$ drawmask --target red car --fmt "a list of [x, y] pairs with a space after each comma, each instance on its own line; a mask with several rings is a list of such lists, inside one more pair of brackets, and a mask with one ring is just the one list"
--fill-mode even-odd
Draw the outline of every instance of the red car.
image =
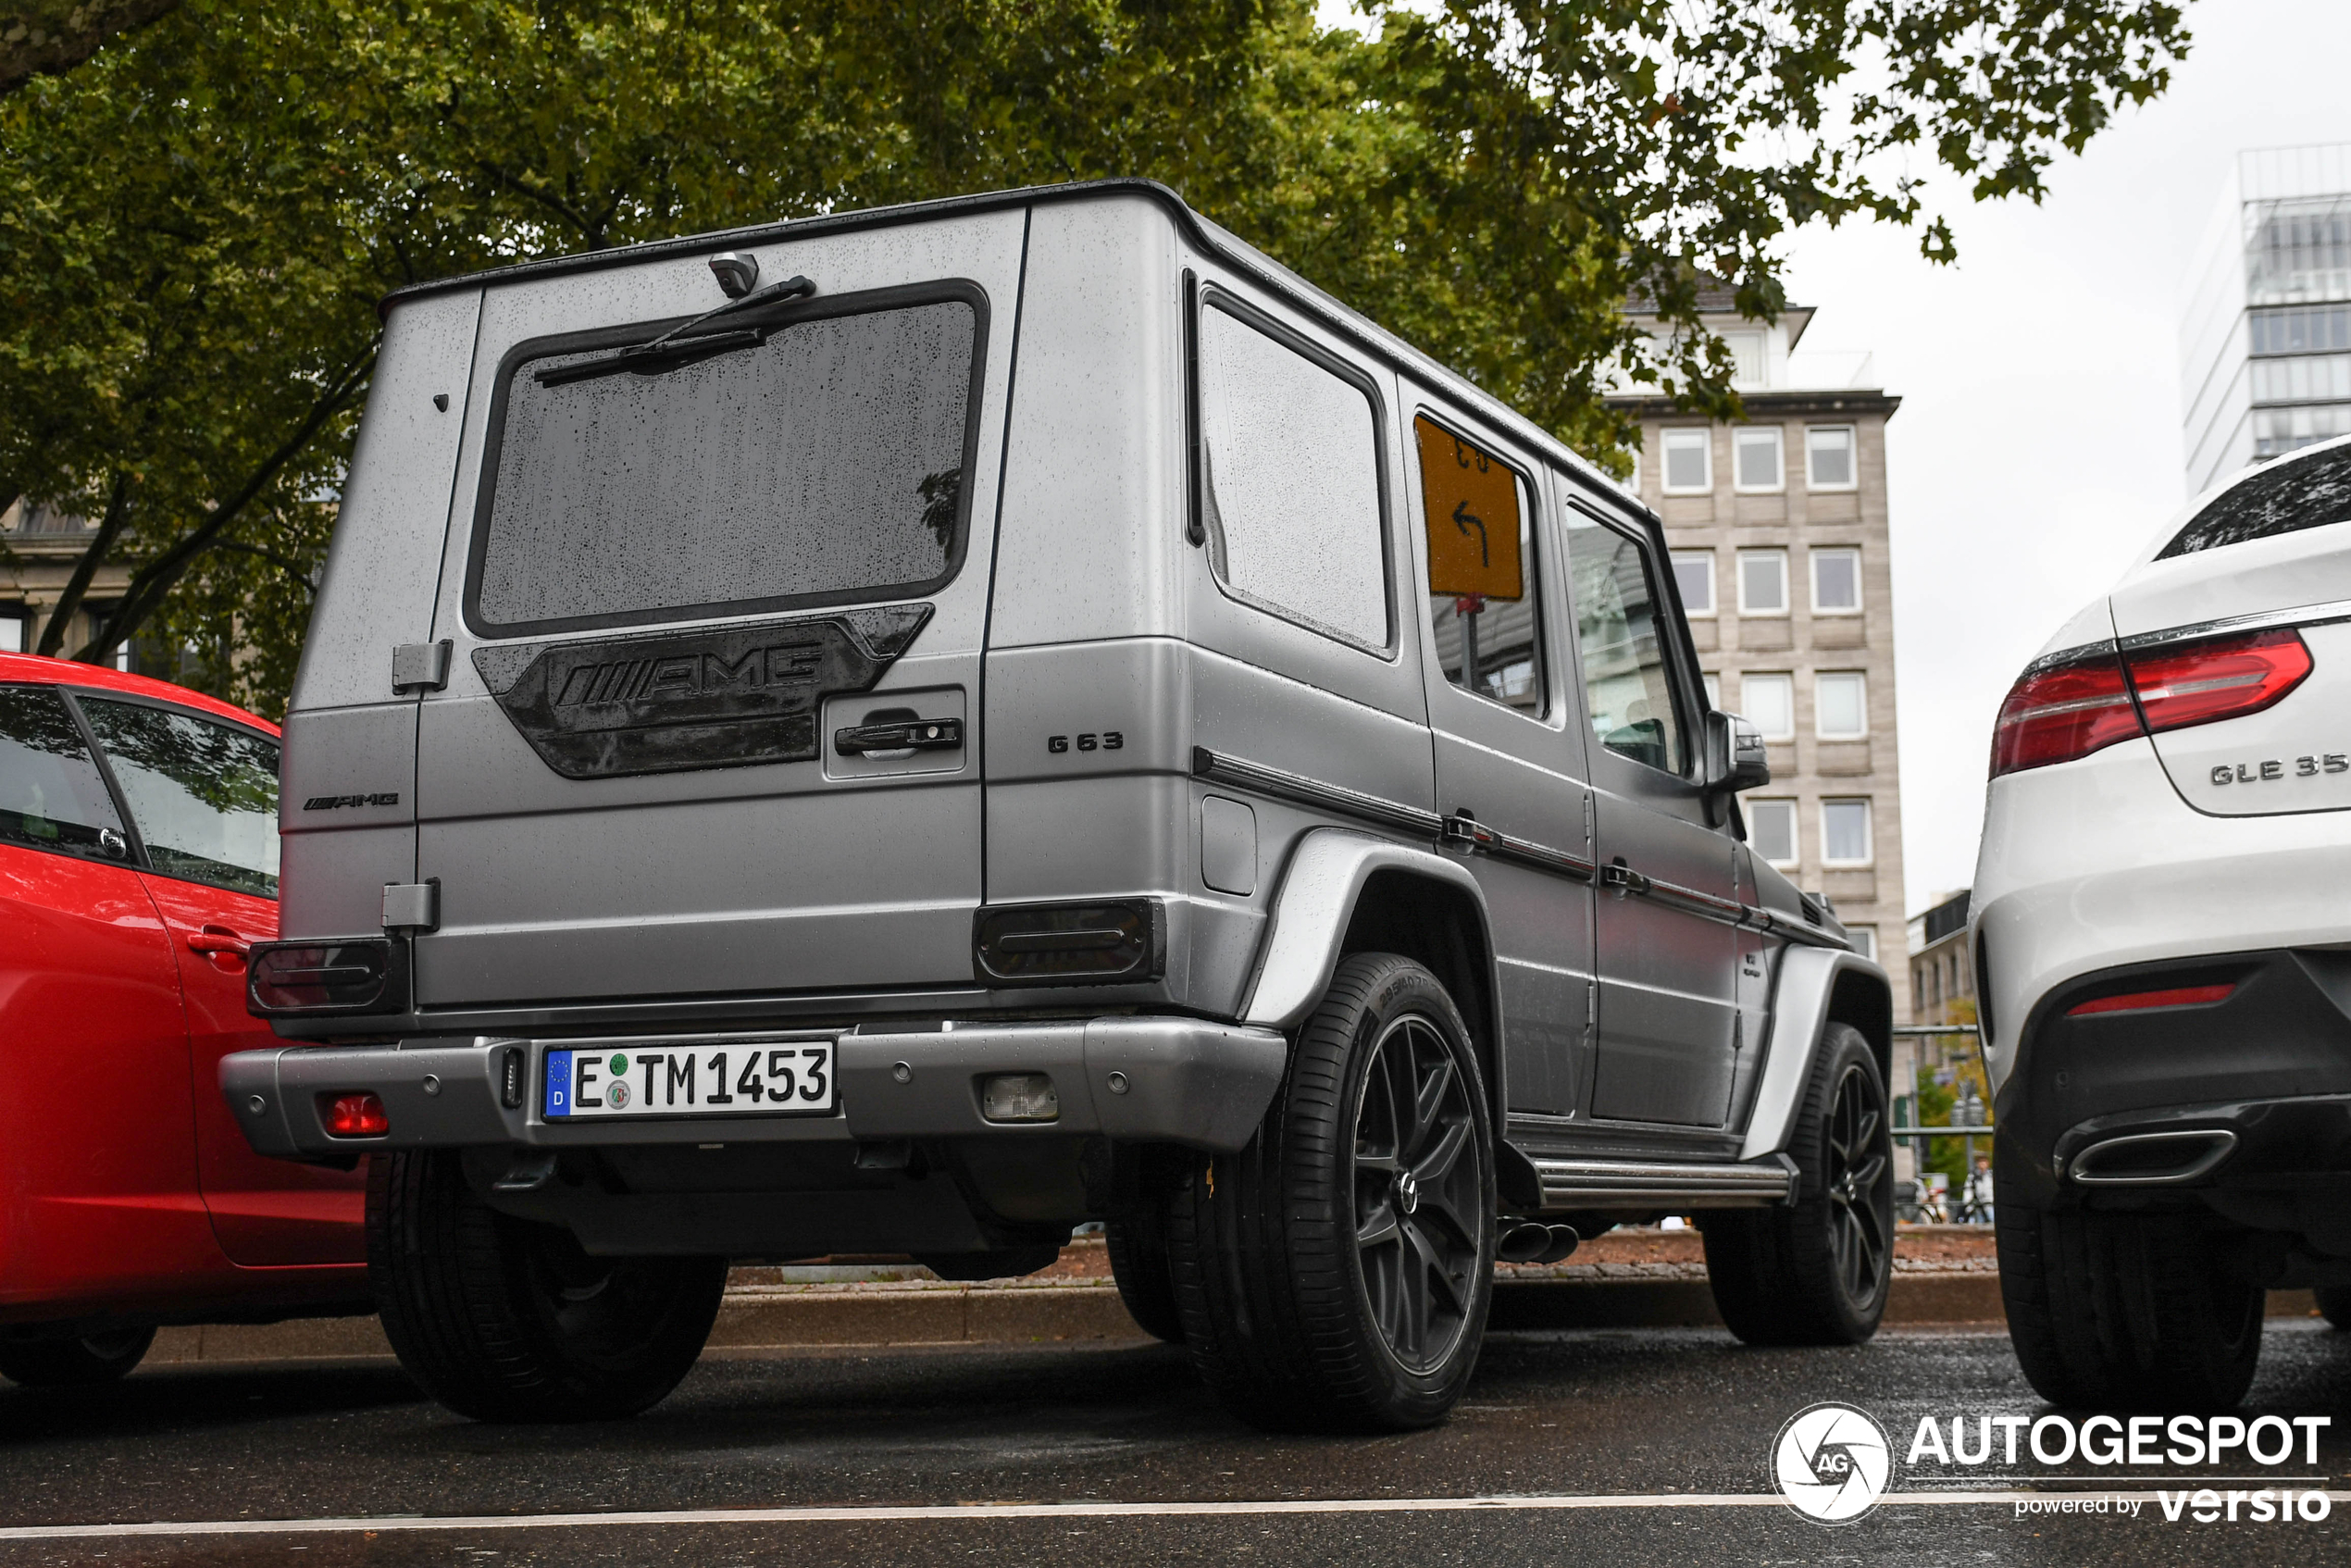
[[245, 947], [277, 934], [279, 740], [277, 728], [239, 707], [160, 681], [47, 658], [0, 653], [0, 1373], [22, 1384], [90, 1384], [121, 1376], [140, 1361], [160, 1324], [263, 1320], [372, 1310], [365, 1273], [364, 1176], [266, 1159], [252, 1151], [217, 1088], [218, 1061], [228, 1052], [279, 1043], [245, 1009]]

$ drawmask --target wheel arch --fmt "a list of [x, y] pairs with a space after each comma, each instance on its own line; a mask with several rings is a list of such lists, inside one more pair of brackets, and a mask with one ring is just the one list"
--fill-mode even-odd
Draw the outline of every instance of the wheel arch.
[[1845, 1023], [1862, 1034], [1879, 1065], [1882, 1078], [1890, 1076], [1893, 1010], [1890, 978], [1877, 963], [1847, 951], [1791, 944], [1781, 955], [1775, 978], [1762, 1072], [1748, 1116], [1740, 1157], [1750, 1161], [1782, 1151], [1789, 1141], [1801, 1097], [1827, 1023]]
[[1505, 1104], [1499, 993], [1488, 912], [1480, 888], [1467, 868], [1435, 852], [1343, 829], [1323, 828], [1306, 834], [1293, 853], [1274, 903], [1274, 916], [1242, 1013], [1244, 1022], [1288, 1030], [1303, 1020], [1320, 1000], [1340, 959], [1358, 952], [1390, 952], [1422, 964], [1444, 985], [1461, 1011], [1479, 1063], [1498, 1138]]

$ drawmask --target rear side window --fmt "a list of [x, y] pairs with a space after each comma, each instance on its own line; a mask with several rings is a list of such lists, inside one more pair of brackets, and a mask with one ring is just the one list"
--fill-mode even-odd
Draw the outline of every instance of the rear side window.
[[1414, 433], [1420, 466], [1429, 568], [1429, 604], [1438, 660], [1449, 683], [1539, 718], [1544, 705], [1537, 599], [1531, 580], [1534, 556], [1524, 479], [1504, 461], [1424, 416], [1415, 416]]
[[0, 842], [107, 860], [126, 860], [129, 847], [118, 812], [78, 727], [58, 693], [43, 688], [0, 688]]
[[264, 736], [177, 712], [84, 696], [82, 709], [108, 760], [155, 871], [272, 899], [277, 896], [279, 864], [277, 824], [280, 747]]
[[2281, 461], [2230, 488], [2198, 513], [2157, 556], [2162, 559], [2351, 520], [2351, 448], [2339, 448], [2313, 457]]
[[1660, 618], [1661, 603], [1649, 559], [1632, 538], [1573, 511], [1568, 516], [1568, 555], [1589, 716], [1598, 740], [1610, 751], [1676, 776], [1686, 771], [1688, 752], [1675, 709]]
[[1202, 516], [1213, 568], [1220, 582], [1238, 598], [1334, 638], [1374, 652], [1386, 652], [1390, 636], [1376, 415], [1368, 392], [1350, 379], [1220, 308], [1205, 308], [1199, 324], [1199, 404], [1203, 448]]
[[842, 299], [788, 310], [724, 351], [654, 372], [541, 379], [659, 334], [662, 323], [623, 335], [526, 346], [506, 364], [487, 465], [492, 479], [478, 510], [468, 584], [467, 617], [484, 636], [627, 625], [923, 594], [951, 579], [964, 551], [967, 478], [976, 446], [984, 311], [976, 291], [955, 291], [951, 298]]

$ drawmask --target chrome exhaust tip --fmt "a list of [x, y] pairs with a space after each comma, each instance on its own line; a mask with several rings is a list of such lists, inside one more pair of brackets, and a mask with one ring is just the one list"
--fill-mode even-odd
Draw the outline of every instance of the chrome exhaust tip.
[[2150, 1186], [2179, 1185], [2196, 1181], [2217, 1168], [2237, 1147], [2237, 1134], [2226, 1129], [2209, 1128], [2126, 1135], [2096, 1142], [2071, 1158], [2068, 1172], [2074, 1182], [2087, 1186]]
[[1571, 1226], [1522, 1221], [1505, 1231], [1497, 1248], [1497, 1262], [1538, 1264], [1561, 1262], [1580, 1246], [1580, 1237]]

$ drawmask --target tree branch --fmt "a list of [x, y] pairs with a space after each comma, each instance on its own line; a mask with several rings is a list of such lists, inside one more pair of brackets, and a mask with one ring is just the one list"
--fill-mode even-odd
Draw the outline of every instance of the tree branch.
[[91, 581], [111, 550], [128, 516], [129, 475], [118, 473], [94, 537], [82, 553], [57, 603], [52, 609], [34, 651], [44, 656], [56, 656], [64, 642], [67, 626], [79, 610]]
[[372, 369], [376, 352], [373, 342], [315, 404], [299, 428], [258, 466], [239, 490], [207, 514], [204, 521], [165, 553], [136, 570], [120, 601], [92, 640], [73, 655], [78, 661], [96, 664], [137, 632], [194, 562], [265, 489], [285, 465], [297, 456], [331, 417], [343, 407]]

